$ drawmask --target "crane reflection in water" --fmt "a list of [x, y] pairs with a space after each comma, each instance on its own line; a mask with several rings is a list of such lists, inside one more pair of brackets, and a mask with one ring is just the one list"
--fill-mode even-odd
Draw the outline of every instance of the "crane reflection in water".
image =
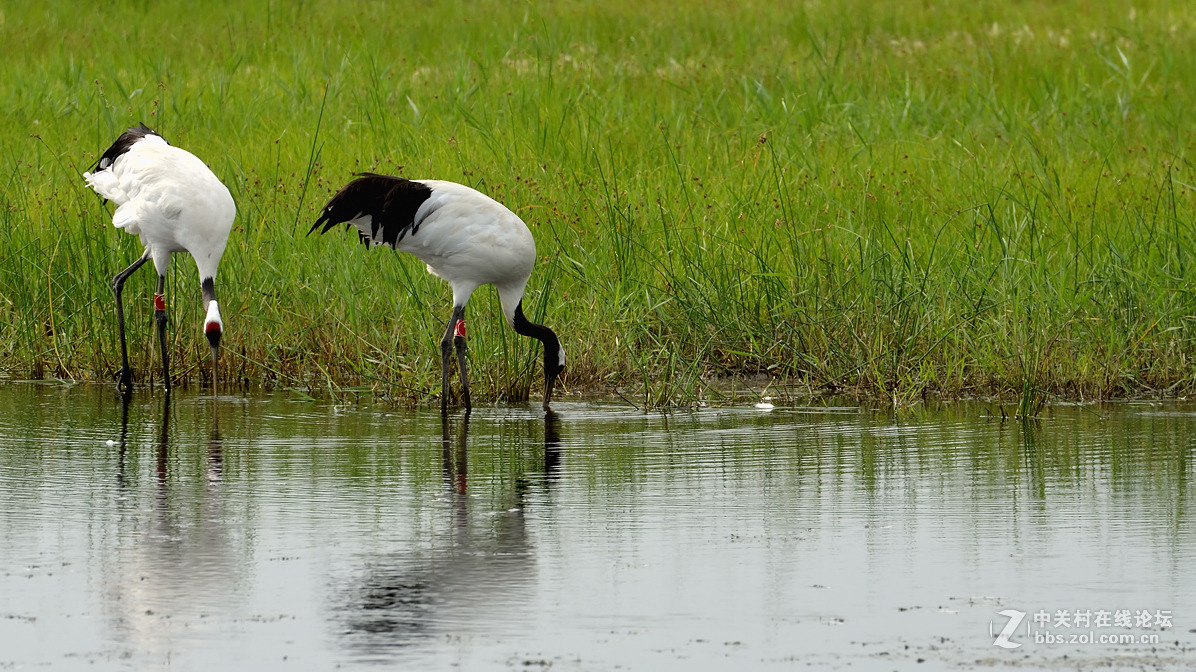
[[135, 429], [130, 436], [130, 406], [134, 405], [132, 395], [122, 395], [121, 420], [116, 481], [120, 493], [118, 538], [103, 566], [104, 605], [116, 636], [142, 657], [168, 659], [183, 631], [192, 637], [221, 620], [215, 617], [237, 602], [237, 595], [245, 574], [243, 560], [248, 537], [229, 524], [222, 491], [224, 470], [223, 441], [213, 404], [202, 469], [202, 478], [173, 451], [171, 395], [164, 395], [156, 436], [152, 438]]
[[[503, 474], [469, 474], [469, 412], [457, 419], [442, 417], [442, 470], [443, 507], [438, 514], [443, 523], [435, 525], [423, 542], [367, 559], [359, 575], [339, 595], [343, 644], [362, 659], [386, 659], [397, 652], [444, 635], [461, 636], [482, 610], [489, 615], [490, 629], [505, 611], [521, 609], [537, 579], [536, 551], [527, 533], [525, 513], [538, 487], [547, 492], [559, 477], [561, 467], [560, 424], [557, 414], [549, 410], [544, 415], [542, 459], [516, 459], [504, 462], [511, 470]], [[494, 448], [504, 454], [527, 454], [525, 446], [505, 445]], [[528, 432], [503, 432], [504, 437], [519, 435], [518, 442], [523, 443]]]

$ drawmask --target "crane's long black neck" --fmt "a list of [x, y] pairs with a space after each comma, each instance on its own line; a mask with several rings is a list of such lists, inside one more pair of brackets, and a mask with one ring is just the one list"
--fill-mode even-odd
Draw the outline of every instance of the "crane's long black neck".
[[201, 282], [201, 292], [204, 309], [206, 310], [208, 304], [216, 299], [214, 287], [214, 277], [203, 278]]
[[522, 335], [535, 338], [543, 342], [544, 356], [544, 368], [546, 385], [545, 392], [545, 406], [550, 401], [553, 386], [557, 378], [564, 368], [561, 359], [561, 343], [553, 330], [543, 325], [530, 322], [525, 316], [522, 310], [521, 300], [516, 306], [513, 325], [516, 332]]

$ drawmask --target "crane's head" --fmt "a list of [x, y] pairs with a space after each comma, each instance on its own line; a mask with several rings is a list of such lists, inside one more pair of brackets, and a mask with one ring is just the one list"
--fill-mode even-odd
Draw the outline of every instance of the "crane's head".
[[216, 356], [222, 335], [223, 325], [217, 302], [213, 300], [208, 303], [208, 310], [204, 325], [204, 332], [208, 340], [212, 350], [214, 360]]
[[217, 395], [217, 369], [219, 346], [223, 331], [223, 324], [214, 290], [214, 282], [212, 278], [207, 278], [202, 282], [203, 297], [205, 301], [207, 311], [204, 324], [204, 332], [211, 348], [213, 385], [213, 395]]
[[544, 341], [544, 352], [545, 388], [543, 407], [548, 410], [556, 379], [564, 371], [566, 362], [565, 352], [559, 341], [553, 333], [553, 339]]

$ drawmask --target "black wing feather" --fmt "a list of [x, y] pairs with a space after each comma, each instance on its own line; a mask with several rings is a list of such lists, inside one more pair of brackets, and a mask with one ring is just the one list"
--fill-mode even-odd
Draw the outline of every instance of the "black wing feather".
[[162, 136], [148, 127], [142, 122], [136, 127], [131, 127], [119, 136], [117, 140], [109, 147], [91, 167], [91, 171], [100, 171], [107, 170], [118, 157], [129, 151], [134, 144], [149, 135]]
[[325, 205], [320, 216], [309, 230], [309, 234], [323, 227], [320, 233], [325, 233], [338, 224], [348, 222], [364, 215], [371, 216], [371, 236], [359, 231], [359, 237], [368, 247], [371, 241], [378, 242], [381, 233], [381, 243], [394, 247], [409, 233], [415, 234], [414, 217], [419, 208], [431, 195], [432, 189], [421, 182], [409, 180], [400, 177], [361, 172], [357, 178], [346, 185]]

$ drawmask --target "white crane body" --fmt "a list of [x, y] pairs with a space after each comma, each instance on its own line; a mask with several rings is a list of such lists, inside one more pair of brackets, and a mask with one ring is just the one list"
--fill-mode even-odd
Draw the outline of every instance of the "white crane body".
[[165, 337], [166, 315], [164, 296], [165, 279], [173, 252], [187, 252], [193, 257], [198, 271], [206, 314], [203, 328], [212, 350], [214, 387], [216, 361], [223, 325], [214, 289], [215, 278], [236, 213], [235, 203], [228, 189], [204, 162], [186, 150], [170, 145], [158, 134], [142, 124], [123, 133], [83, 177], [89, 186], [101, 196], [117, 205], [113, 218], [114, 226], [140, 238], [145, 250], [143, 256], [113, 279], [113, 288], [116, 299], [122, 352], [121, 387], [127, 392], [131, 390], [132, 379], [128, 363], [121, 292], [126, 277], [151, 258], [159, 276], [158, 290], [154, 297], [155, 313], [161, 338], [164, 381], [169, 392], [170, 386]]
[[549, 404], [555, 379], [565, 367], [565, 353], [552, 329], [528, 321], [522, 312], [521, 301], [536, 260], [535, 240], [525, 223], [512, 210], [469, 186], [441, 180], [411, 180], [387, 175], [363, 174], [340, 190], [327, 204], [311, 230], [325, 232], [340, 222], [355, 227], [365, 245], [384, 245], [414, 255], [426, 264], [428, 271], [451, 284], [454, 309], [442, 342], [442, 409], [446, 407], [448, 394], [449, 356], [455, 344], [467, 409], [470, 405], [465, 359], [464, 308], [475, 289], [486, 283], [496, 286], [507, 322], [519, 333], [539, 339], [544, 345], [546, 387], [544, 405]]

